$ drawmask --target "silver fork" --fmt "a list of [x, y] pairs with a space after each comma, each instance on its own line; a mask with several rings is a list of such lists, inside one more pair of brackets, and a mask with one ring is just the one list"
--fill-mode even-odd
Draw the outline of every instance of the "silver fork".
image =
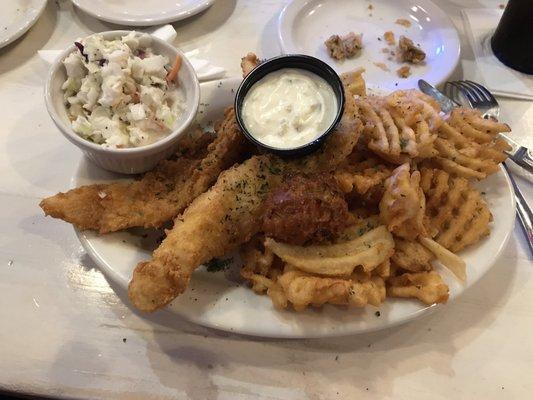
[[[471, 108], [479, 109], [482, 113], [484, 118], [497, 118], [499, 115], [500, 108], [495, 98], [486, 88], [481, 85], [471, 81], [455, 81], [453, 82], [447, 82], [444, 89], [447, 96], [457, 103], [463, 103], [462, 98], [466, 100]], [[531, 254], [533, 255], [533, 214], [509, 170], [506, 164], [502, 163], [513, 186], [517, 207], [517, 214], [522, 225]], [[519, 145], [505, 135], [499, 134], [512, 146], [512, 150], [507, 153], [512, 160], [519, 165], [530, 172], [533, 172], [533, 160], [528, 149]]]
[[[453, 81], [445, 83], [444, 91], [446, 95], [455, 101], [462, 104], [466, 101], [468, 106], [480, 110], [485, 118], [499, 118], [500, 108], [498, 103], [494, 96], [483, 86], [473, 81], [465, 80], [463, 81]], [[511, 146], [511, 150], [505, 151], [511, 160], [529, 172], [533, 174], [533, 156], [528, 148], [520, 145], [505, 134], [501, 133], [499, 135]]]

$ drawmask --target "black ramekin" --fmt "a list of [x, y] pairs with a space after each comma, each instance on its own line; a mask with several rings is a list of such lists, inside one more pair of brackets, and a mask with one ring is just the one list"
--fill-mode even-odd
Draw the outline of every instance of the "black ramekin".
[[[342, 116], [345, 100], [343, 88], [341, 80], [337, 73], [327, 64], [319, 59], [310, 56], [297, 54], [295, 55], [284, 55], [272, 58], [260, 64], [248, 74], [238, 88], [235, 98], [235, 103], [236, 119], [246, 138], [260, 148], [281, 156], [298, 156], [307, 154], [317, 149], [327, 137], [334, 129]], [[268, 74], [283, 68], [293, 68], [307, 70], [321, 77], [331, 86], [336, 97], [338, 106], [337, 113], [333, 122], [322, 134], [312, 141], [303, 145], [293, 148], [276, 148], [263, 143], [250, 134], [242, 118], [242, 106], [244, 98], [252, 86], [258, 81]]]

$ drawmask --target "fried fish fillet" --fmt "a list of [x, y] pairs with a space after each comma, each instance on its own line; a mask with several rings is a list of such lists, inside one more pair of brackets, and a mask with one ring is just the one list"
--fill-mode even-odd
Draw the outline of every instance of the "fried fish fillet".
[[187, 288], [192, 273], [197, 267], [215, 257], [221, 256], [247, 241], [262, 228], [259, 222], [263, 214], [266, 195], [281, 183], [282, 174], [314, 173], [334, 170], [353, 150], [360, 136], [362, 128], [353, 96], [347, 95], [343, 116], [338, 126], [318, 151], [299, 160], [285, 160], [271, 156], [255, 156], [239, 166], [222, 173], [217, 182], [209, 191], [195, 199], [182, 215], [175, 220], [174, 227], [167, 232], [167, 237], [154, 253], [151, 261], [141, 263], [136, 267], [128, 291], [130, 299], [135, 306], [143, 311], [153, 311], [166, 305]]
[[100, 184], [84, 186], [45, 199], [39, 204], [46, 215], [62, 219], [73, 224], [81, 230], [91, 229], [104, 233], [112, 232], [132, 227], [158, 227], [172, 219], [186, 208], [194, 198], [208, 189], [216, 180], [221, 171], [242, 160], [246, 153], [247, 144], [236, 122], [233, 109], [228, 109], [223, 120], [215, 128], [217, 135], [215, 140], [210, 133], [186, 139], [181, 148], [181, 155], [175, 160], [164, 160], [152, 171], [147, 173], [139, 180], [127, 183]]
[[138, 263], [128, 289], [129, 298], [136, 307], [143, 311], [153, 311], [167, 304], [186, 289], [193, 271], [201, 264], [235, 249], [241, 244], [246, 242], [262, 228], [260, 222], [264, 208], [264, 201], [271, 188], [279, 184], [282, 176], [274, 173], [268, 156], [254, 156], [243, 163], [223, 172], [211, 189], [195, 199], [183, 214], [175, 219], [173, 228], [167, 232], [167, 236], [155, 252], [151, 261]]

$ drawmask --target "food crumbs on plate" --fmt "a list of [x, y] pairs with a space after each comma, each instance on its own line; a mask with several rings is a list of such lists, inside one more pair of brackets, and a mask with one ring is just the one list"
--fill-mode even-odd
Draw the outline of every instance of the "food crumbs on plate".
[[409, 66], [405, 65], [401, 67], [396, 71], [398, 76], [401, 78], [408, 78], [411, 74], [411, 70]]
[[367, 8], [369, 9], [367, 10], [373, 10], [373, 8], [374, 8], [372, 4], [369, 4]]
[[500, 9], [504, 9], [505, 8], [505, 4], [500, 4], [499, 7]]
[[398, 60], [401, 62], [406, 62], [414, 64], [418, 64], [422, 63], [425, 59], [426, 55], [424, 51], [419, 46], [415, 45], [413, 41], [409, 38], [402, 35], [398, 43]]
[[127, 339], [125, 338], [122, 339], [123, 343], [126, 343]]
[[409, 20], [402, 18], [395, 20], [396, 25], [397, 24], [403, 26], [407, 28], [411, 27], [412, 24], [411, 23]]
[[[386, 54], [389, 53], [390, 53], [390, 49], [388, 48], [382, 48], [381, 52]], [[381, 39], [379, 38], [378, 38], [379, 40]]]
[[330, 36], [324, 43], [327, 49], [330, 56], [335, 59], [341, 61], [351, 58], [359, 54], [363, 47], [362, 34], [357, 34], [353, 32], [349, 32], [349, 33], [343, 36], [335, 34]]
[[385, 63], [377, 62], [372, 63], [379, 68], [384, 71], [390, 71], [390, 70]]
[[381, 315], [380, 311], [376, 311], [375, 314], [376, 317], [380, 317]]
[[383, 36], [386, 42], [390, 45], [395, 45], [396, 43], [395, 37], [393, 32], [391, 31], [386, 31]]

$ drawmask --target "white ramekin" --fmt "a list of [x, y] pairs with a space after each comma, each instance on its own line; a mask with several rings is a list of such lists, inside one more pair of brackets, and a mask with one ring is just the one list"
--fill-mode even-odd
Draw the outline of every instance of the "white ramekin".
[[[115, 149], [106, 148], [84, 139], [73, 131], [64, 102], [61, 86], [67, 78], [63, 61], [71, 52], [78, 51], [74, 43], [62, 52], [52, 65], [45, 86], [45, 101], [47, 109], [54, 123], [68, 140], [82, 150], [89, 159], [99, 166], [110, 171], [127, 174], [135, 174], [150, 170], [161, 160], [170, 156], [176, 149], [179, 138], [191, 125], [195, 121], [200, 99], [200, 89], [199, 82], [193, 67], [182, 52], [159, 38], [152, 36], [152, 42], [151, 46], [155, 54], [160, 54], [168, 57], [171, 63], [179, 53], [182, 58], [182, 64], [178, 76], [178, 83], [185, 92], [185, 110], [178, 121], [177, 127], [166, 137], [150, 145], [135, 148]], [[126, 35], [131, 31], [118, 30], [99, 33], [107, 40], [112, 40]]]

